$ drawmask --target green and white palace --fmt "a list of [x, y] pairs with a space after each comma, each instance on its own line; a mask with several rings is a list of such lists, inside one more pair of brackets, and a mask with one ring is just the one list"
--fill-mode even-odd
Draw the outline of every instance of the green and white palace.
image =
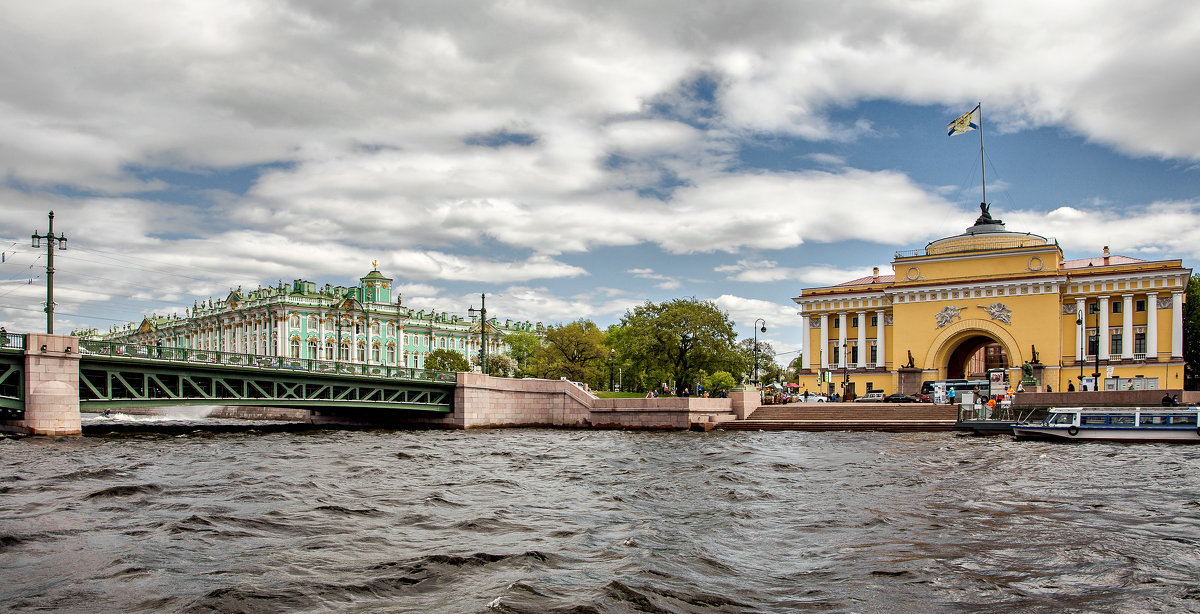
[[[465, 318], [445, 312], [414, 310], [403, 306], [399, 292], [393, 301], [393, 279], [383, 276], [376, 268], [361, 278], [359, 287], [318, 286], [313, 282], [297, 279], [289, 287], [282, 285], [243, 292], [240, 287], [222, 299], [196, 303], [184, 315], [148, 316], [141, 323], [116, 326], [108, 331], [75, 331], [77, 335], [105, 341], [235, 353], [418, 368], [424, 368], [425, 358], [436, 349], [455, 350], [470, 359], [479, 355], [482, 323], [478, 317]], [[505, 335], [517, 331], [528, 331], [540, 336], [544, 331], [542, 323], [499, 321], [492, 317], [487, 323], [487, 354], [507, 353]]]

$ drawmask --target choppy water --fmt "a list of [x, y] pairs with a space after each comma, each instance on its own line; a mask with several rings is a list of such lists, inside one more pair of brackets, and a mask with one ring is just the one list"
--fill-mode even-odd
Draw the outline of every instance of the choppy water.
[[1069, 445], [938, 434], [751, 432], [675, 433], [515, 429], [470, 431], [342, 431], [120, 434], [63, 440], [0, 440], [0, 609], [81, 612], [323, 612], [1095, 612], [1200, 611], [1200, 472], [1200, 446], [1084, 444]]

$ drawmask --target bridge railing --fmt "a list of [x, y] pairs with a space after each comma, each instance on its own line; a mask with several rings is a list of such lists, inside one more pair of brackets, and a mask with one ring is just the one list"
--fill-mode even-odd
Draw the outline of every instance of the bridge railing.
[[313, 359], [304, 359], [169, 347], [87, 340], [80, 340], [80, 352], [85, 355], [111, 356], [134, 359], [142, 359], [212, 365], [225, 365], [288, 372], [306, 372], [375, 377], [379, 378], [448, 383], [456, 383], [457, 373], [394, 366]]
[[6, 333], [0, 335], [0, 350], [18, 350], [23, 352], [26, 346], [26, 334]]

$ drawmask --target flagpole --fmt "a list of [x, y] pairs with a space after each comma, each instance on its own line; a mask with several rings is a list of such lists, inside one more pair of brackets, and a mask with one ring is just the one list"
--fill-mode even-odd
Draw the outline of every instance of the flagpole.
[[982, 201], [987, 204], [986, 191], [986, 173], [984, 147], [983, 134], [983, 127], [981, 101], [977, 105], [977, 109], [979, 109], [979, 130], [980, 138], [981, 160], [982, 195], [983, 197]]

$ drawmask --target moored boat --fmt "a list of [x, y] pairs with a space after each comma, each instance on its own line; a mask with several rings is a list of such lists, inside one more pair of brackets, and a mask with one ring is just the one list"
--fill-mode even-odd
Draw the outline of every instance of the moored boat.
[[1137, 442], [1200, 442], [1200, 407], [1155, 407], [1089, 408], [1075, 407], [1071, 408], [1051, 408], [1045, 420], [1035, 423], [1016, 423], [1012, 428], [1014, 435], [1019, 438]]

